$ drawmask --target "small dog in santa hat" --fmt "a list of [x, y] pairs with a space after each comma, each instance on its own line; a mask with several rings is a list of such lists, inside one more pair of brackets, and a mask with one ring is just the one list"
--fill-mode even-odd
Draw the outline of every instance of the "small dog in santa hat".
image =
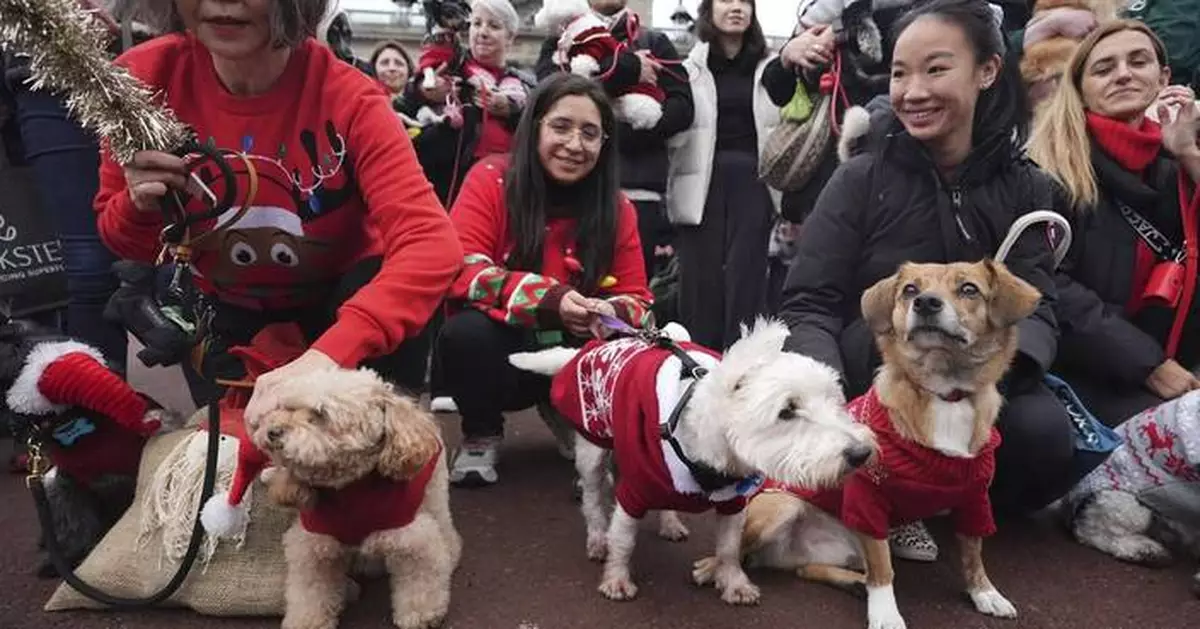
[[[546, 0], [534, 19], [535, 25], [559, 37], [552, 60], [559, 67], [589, 78], [601, 77], [615, 66], [617, 55], [626, 47], [610, 33], [607, 25], [591, 10], [587, 0]], [[653, 129], [662, 117], [662, 105], [666, 94], [656, 83], [643, 83], [635, 85], [614, 99], [614, 111], [618, 119], [628, 123], [635, 129]], [[636, 32], [637, 15], [630, 12], [628, 16], [630, 33]]]
[[[101, 353], [95, 348], [25, 320], [7, 320], [0, 324], [0, 386], [5, 387], [5, 414], [15, 438], [21, 441], [38, 440], [53, 467], [43, 480], [53, 519], [52, 526], [63, 557], [72, 568], [78, 565], [131, 504], [143, 445], [174, 417], [137, 392], [109, 367]], [[39, 576], [50, 578], [58, 574], [48, 556], [37, 571]]]
[[278, 405], [263, 416], [246, 418], [247, 439], [241, 439], [230, 492], [213, 497], [202, 511], [202, 523], [211, 534], [223, 536], [245, 518], [241, 499], [258, 474], [271, 465], [270, 473], [264, 475], [272, 502], [299, 509], [299, 518], [283, 538], [287, 567], [284, 628], [334, 629], [348, 596], [347, 577], [357, 558], [384, 565], [392, 580], [393, 623], [402, 629], [421, 629], [439, 624], [449, 609], [451, 578], [461, 555], [461, 539], [454, 526], [449, 508], [448, 473], [439, 428], [430, 415], [371, 370], [334, 370], [307, 374], [278, 385]]

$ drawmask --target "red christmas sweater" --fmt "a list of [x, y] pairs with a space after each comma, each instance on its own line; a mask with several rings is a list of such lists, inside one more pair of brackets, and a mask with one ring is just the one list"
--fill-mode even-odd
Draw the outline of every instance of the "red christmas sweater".
[[873, 388], [851, 402], [848, 409], [855, 420], [870, 427], [877, 438], [880, 453], [876, 460], [851, 474], [840, 488], [816, 491], [769, 482], [764, 491], [787, 491], [812, 503], [828, 513], [838, 515], [848, 528], [878, 539], [886, 539], [890, 527], [930, 517], [950, 509], [957, 533], [975, 537], [988, 537], [996, 531], [988, 491], [995, 469], [995, 451], [1002, 439], [993, 427], [989, 440], [974, 458], [951, 457], [902, 437], [893, 428], [888, 413]]
[[[615, 489], [616, 501], [631, 517], [642, 518], [648, 510], [673, 510], [695, 513], [704, 512], [712, 508], [725, 515], [737, 513], [745, 506], [745, 493], [755, 485], [740, 483], [707, 493], [700, 487], [669, 444], [661, 438], [659, 425], [668, 419], [682, 393], [679, 362], [669, 351], [631, 337], [611, 341], [592, 340], [552, 380], [550, 399], [555, 409], [574, 425], [583, 436], [600, 447], [613, 450], [619, 472]], [[680, 346], [705, 366], [712, 367], [719, 359], [719, 354], [689, 342]]]
[[314, 508], [300, 511], [300, 524], [310, 533], [329, 535], [346, 545], [359, 545], [373, 533], [401, 528], [411, 523], [415, 518], [424, 499], [426, 487], [440, 461], [440, 450], [425, 465], [417, 475], [406, 481], [397, 481], [374, 474], [340, 489], [322, 491]]
[[[239, 181], [235, 206], [218, 219], [199, 224], [200, 233], [217, 228], [196, 244], [193, 271], [198, 289], [225, 302], [250, 309], [279, 309], [310, 306], [327, 295], [340, 276], [361, 259], [382, 254], [383, 264], [376, 277], [340, 307], [336, 323], [312, 345], [346, 367], [389, 352], [423, 328], [461, 265], [462, 254], [450, 223], [416, 159], [411, 142], [381, 86], [341, 60], [311, 37], [295, 49], [279, 81], [266, 93], [248, 98], [231, 95], [218, 79], [209, 52], [190, 35], [172, 33], [128, 50], [116, 61], [163, 96], [166, 104], [195, 131], [200, 141], [223, 150]], [[136, 211], [121, 168], [105, 150], [95, 204], [100, 235], [111, 250], [124, 258], [152, 262], [158, 257], [162, 215]], [[221, 196], [216, 169], [200, 168], [199, 175]], [[202, 204], [193, 199], [187, 210], [197, 212]]]
[[[579, 269], [572, 270], [577, 222], [575, 218], [549, 218], [546, 226], [543, 263], [540, 273], [508, 270], [506, 263], [514, 244], [509, 233], [504, 181], [508, 156], [493, 156], [479, 161], [469, 172], [450, 213], [465, 255], [465, 266], [450, 290], [450, 298], [483, 311], [497, 321], [528, 328], [554, 328], [559, 326], [558, 305], [561, 299], [579, 280]], [[622, 194], [609, 283], [598, 295], [612, 303], [619, 317], [634, 326], [643, 326], [649, 319], [652, 296], [647, 284], [634, 206]]]

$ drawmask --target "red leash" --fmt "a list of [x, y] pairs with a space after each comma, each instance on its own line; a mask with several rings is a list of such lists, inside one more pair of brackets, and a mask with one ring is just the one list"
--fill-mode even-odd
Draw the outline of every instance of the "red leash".
[[1181, 166], [1178, 177], [1178, 187], [1182, 224], [1184, 235], [1185, 261], [1185, 278], [1182, 297], [1168, 338], [1166, 350], [1167, 355], [1172, 358], [1176, 355], [1186, 321], [1189, 317], [1196, 293], [1200, 262], [1200, 245], [1197, 241], [1200, 234], [1200, 228], [1197, 224], [1200, 219], [1200, 188], [1193, 192], [1190, 203], [1184, 200], [1189, 198], [1188, 191], [1189, 178]]
[[819, 90], [821, 94], [834, 95], [830, 100], [830, 118], [831, 130], [836, 137], [841, 135], [840, 125], [838, 117], [838, 101], [840, 97], [844, 109], [849, 109], [851, 105], [842, 82], [842, 56], [840, 50], [835, 49], [832, 69], [822, 74], [819, 83]]

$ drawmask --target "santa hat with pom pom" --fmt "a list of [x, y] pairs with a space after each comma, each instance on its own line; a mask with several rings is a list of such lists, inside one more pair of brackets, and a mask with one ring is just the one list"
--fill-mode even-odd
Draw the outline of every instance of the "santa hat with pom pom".
[[235, 470], [228, 491], [217, 494], [207, 501], [201, 513], [201, 522], [207, 532], [218, 537], [225, 537], [243, 529], [249, 521], [249, 509], [243, 502], [250, 487], [260, 474], [270, 463], [269, 457], [254, 445], [248, 435], [242, 434], [239, 439]]
[[76, 407], [95, 412], [114, 421], [120, 427], [143, 436], [152, 435], [160, 429], [158, 420], [146, 421], [149, 403], [118, 375], [108, 368], [101, 353], [91, 346], [75, 341], [56, 341], [38, 344], [29, 352], [19, 373], [6, 395], [7, 406], [14, 412], [34, 416], [52, 415]]

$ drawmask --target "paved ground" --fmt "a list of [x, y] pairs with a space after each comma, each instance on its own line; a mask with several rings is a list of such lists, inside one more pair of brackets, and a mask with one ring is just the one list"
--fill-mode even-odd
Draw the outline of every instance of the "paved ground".
[[[791, 629], [858, 629], [865, 626], [865, 602], [831, 588], [801, 582], [781, 574], [751, 574], [763, 588], [763, 603], [751, 609], [724, 606], [714, 591], [695, 588], [686, 582], [692, 560], [709, 552], [713, 530], [703, 518], [686, 518], [693, 529], [692, 540], [679, 545], [658, 540], [647, 526], [635, 556], [635, 571], [643, 591], [634, 603], [611, 603], [595, 591], [600, 568], [584, 558], [582, 520], [570, 496], [571, 465], [558, 456], [548, 432], [535, 418], [524, 414], [510, 423], [499, 485], [486, 490], [454, 490], [452, 501], [458, 526], [465, 539], [464, 559], [455, 581], [448, 629], [688, 629], [704, 627], [775, 627]], [[897, 594], [910, 628], [998, 628], [1171, 629], [1200, 626], [1200, 601], [1189, 592], [1191, 563], [1158, 570], [1125, 565], [1070, 542], [1060, 530], [1044, 522], [1006, 523], [985, 550], [993, 580], [1020, 609], [1018, 621], [993, 621], [976, 614], [959, 590], [956, 554], [948, 546], [945, 526], [935, 522], [935, 533], [943, 543], [943, 560], [934, 564], [898, 563]], [[0, 628], [145, 629], [220, 627], [252, 629], [278, 627], [278, 619], [210, 619], [185, 611], [46, 613], [40, 610], [56, 583], [34, 579], [36, 525], [30, 499], [18, 477], [0, 476], [0, 532]], [[345, 614], [343, 629], [388, 627], [387, 596], [382, 583], [369, 584], [365, 597]], [[170, 382], [157, 373], [150, 381], [164, 387]], [[457, 435], [457, 422], [447, 422], [447, 435]]]

